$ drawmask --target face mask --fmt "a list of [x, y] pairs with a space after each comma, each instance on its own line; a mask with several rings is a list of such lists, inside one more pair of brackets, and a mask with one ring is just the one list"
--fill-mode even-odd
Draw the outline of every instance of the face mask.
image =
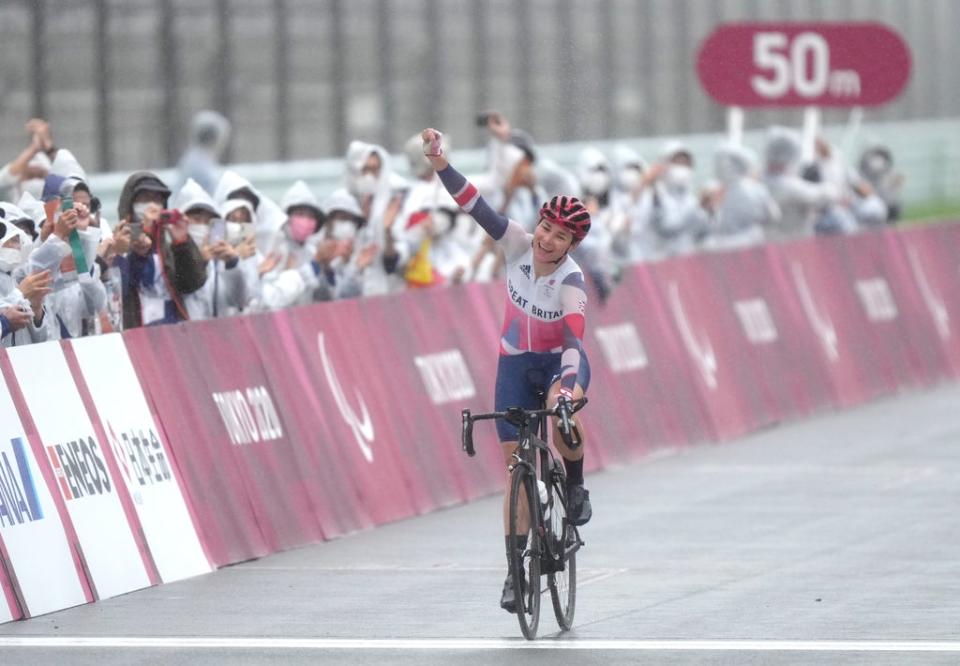
[[355, 180], [355, 187], [357, 194], [363, 196], [372, 195], [377, 191], [378, 183], [377, 177], [372, 174], [363, 174]]
[[21, 263], [26, 263], [30, 256], [34, 248], [35, 244], [34, 240], [25, 240], [21, 239], [21, 247], [20, 251], [21, 255]]
[[605, 193], [610, 188], [610, 176], [604, 171], [594, 170], [587, 175], [584, 181], [584, 188], [591, 194], [597, 195]]
[[866, 161], [866, 166], [869, 172], [872, 173], [877, 174], [885, 172], [888, 168], [887, 160], [882, 155], [871, 155]]
[[664, 177], [665, 183], [668, 189], [675, 194], [681, 194], [689, 190], [692, 184], [693, 173], [691, 168], [683, 165], [671, 165], [667, 170]]
[[303, 243], [316, 231], [316, 220], [308, 215], [292, 215], [289, 219], [289, 229], [291, 238], [298, 243]]
[[141, 202], [133, 205], [132, 209], [134, 215], [138, 220], [142, 219], [146, 211], [149, 206], [149, 202]]
[[207, 224], [197, 223], [188, 224], [187, 231], [190, 237], [198, 247], [202, 247], [206, 241], [209, 233]]
[[15, 248], [0, 248], [0, 271], [7, 273], [11, 272], [23, 262], [23, 259], [21, 249]]
[[621, 171], [619, 178], [619, 185], [622, 190], [628, 192], [634, 191], [640, 183], [643, 176], [638, 168], [630, 167]]
[[225, 238], [228, 243], [233, 244], [239, 243], [244, 236], [243, 231], [245, 225], [241, 223], [227, 221], [225, 224]]
[[432, 221], [432, 232], [434, 237], [438, 237], [444, 235], [449, 232], [452, 227], [452, 219], [450, 214], [443, 212], [434, 212], [431, 217]]
[[357, 231], [356, 225], [352, 222], [348, 220], [335, 220], [332, 225], [330, 235], [335, 240], [352, 240], [356, 237]]

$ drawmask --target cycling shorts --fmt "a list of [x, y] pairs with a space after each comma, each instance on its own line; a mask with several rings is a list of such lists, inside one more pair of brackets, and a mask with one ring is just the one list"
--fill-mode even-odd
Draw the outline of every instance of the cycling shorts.
[[[548, 353], [527, 352], [514, 355], [501, 355], [499, 359], [495, 391], [495, 411], [503, 411], [510, 407], [520, 407], [526, 409], [536, 409], [540, 406], [536, 388], [540, 385], [546, 392], [560, 378], [561, 362], [561, 353]], [[502, 419], [497, 419], [496, 426], [500, 442], [518, 441], [518, 428]], [[585, 394], [590, 382], [590, 367], [586, 356], [582, 350], [576, 383], [582, 388]]]

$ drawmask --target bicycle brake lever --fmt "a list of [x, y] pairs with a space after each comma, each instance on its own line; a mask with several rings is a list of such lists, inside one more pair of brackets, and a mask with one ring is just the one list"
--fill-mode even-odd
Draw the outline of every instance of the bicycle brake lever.
[[462, 447], [469, 457], [475, 456], [475, 450], [472, 435], [472, 423], [471, 414], [469, 409], [464, 409], [462, 412]]

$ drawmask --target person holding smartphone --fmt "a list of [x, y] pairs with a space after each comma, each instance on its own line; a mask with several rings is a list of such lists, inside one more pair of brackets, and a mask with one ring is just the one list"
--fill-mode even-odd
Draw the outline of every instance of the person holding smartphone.
[[251, 298], [255, 285], [249, 284], [241, 263], [242, 259], [233, 245], [226, 238], [226, 222], [220, 216], [212, 197], [194, 180], [188, 179], [174, 200], [176, 209], [182, 212], [187, 221], [187, 230], [190, 237], [198, 247], [205, 262], [206, 280], [202, 288], [182, 297], [191, 320], [200, 320], [220, 317], [238, 313], [244, 309]]

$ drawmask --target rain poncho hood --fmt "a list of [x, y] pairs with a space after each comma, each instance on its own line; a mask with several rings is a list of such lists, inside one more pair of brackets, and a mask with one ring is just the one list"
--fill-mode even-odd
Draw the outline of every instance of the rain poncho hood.
[[220, 154], [226, 146], [229, 140], [231, 129], [231, 124], [228, 119], [216, 111], [204, 110], [197, 113], [191, 121], [190, 138], [191, 145], [208, 149], [216, 154]]
[[193, 179], [188, 179], [174, 198], [173, 203], [173, 207], [185, 213], [192, 210], [202, 209], [216, 216], [219, 215], [217, 207], [212, 197]]
[[317, 197], [309, 187], [306, 182], [302, 180], [298, 180], [285, 192], [280, 202], [280, 208], [288, 214], [291, 208], [297, 206], [313, 208], [319, 215], [323, 214]]
[[755, 166], [755, 157], [753, 152], [747, 148], [737, 144], [725, 143], [716, 148], [714, 155], [714, 163], [716, 178], [723, 183], [729, 183], [734, 182], [749, 175]]
[[765, 152], [766, 166], [768, 171], [786, 171], [801, 158], [801, 136], [797, 131], [781, 126], [774, 126], [769, 129], [767, 135], [767, 142]]
[[346, 212], [359, 219], [362, 219], [362, 212], [355, 198], [345, 188], [339, 188], [330, 194], [323, 202], [321, 209], [324, 214], [329, 217], [333, 212], [338, 211]]

